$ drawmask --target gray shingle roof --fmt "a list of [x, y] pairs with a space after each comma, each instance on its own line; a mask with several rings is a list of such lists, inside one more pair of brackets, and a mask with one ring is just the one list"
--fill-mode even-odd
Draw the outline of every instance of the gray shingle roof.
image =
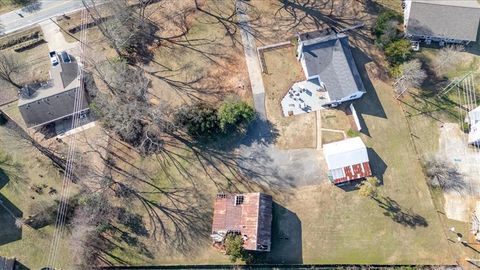
[[[61, 63], [51, 69], [51, 81], [49, 85], [42, 87], [38, 85], [34, 85], [29, 88], [35, 89], [30, 96], [20, 96], [18, 103], [18, 107], [27, 127], [33, 127], [48, 123], [68, 116], [73, 114], [74, 103], [75, 99], [75, 89], [80, 88], [80, 82], [78, 79], [78, 65], [76, 61], [69, 63]], [[82, 93], [83, 97], [83, 102], [80, 107], [80, 111], [88, 108], [88, 104], [85, 97], [85, 93]]]
[[[29, 127], [33, 127], [45, 124], [68, 116], [73, 114], [73, 111], [75, 99], [75, 92], [76, 88], [64, 91], [42, 99], [19, 106], [20, 112], [28, 128]], [[84, 91], [83, 94], [83, 102], [80, 107], [79, 111], [88, 109], [88, 105]]]
[[432, 1], [418, 0], [411, 3], [411, 8], [407, 22], [406, 34], [421, 36], [421, 35], [461, 40], [470, 41], [476, 41], [480, 22], [480, 4], [476, 1]]
[[305, 59], [306, 68], [310, 77], [317, 74], [325, 85], [331, 100], [339, 100], [355, 93], [358, 91], [365, 92], [364, 86], [354, 61], [348, 42], [348, 37], [344, 34], [335, 34], [321, 37], [320, 37], [303, 42], [303, 55]]

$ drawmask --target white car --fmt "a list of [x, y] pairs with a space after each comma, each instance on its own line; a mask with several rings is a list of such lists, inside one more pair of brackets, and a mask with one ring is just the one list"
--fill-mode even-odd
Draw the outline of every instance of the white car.
[[59, 64], [58, 58], [56, 52], [54, 51], [52, 51], [49, 53], [52, 66], [55, 66]]

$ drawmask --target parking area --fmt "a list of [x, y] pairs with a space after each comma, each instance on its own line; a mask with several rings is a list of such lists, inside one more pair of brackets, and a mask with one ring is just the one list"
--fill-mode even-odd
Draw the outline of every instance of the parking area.
[[464, 190], [449, 191], [444, 193], [445, 201], [445, 212], [448, 218], [461, 221], [468, 221], [470, 217], [469, 207], [472, 201], [478, 198], [480, 194], [480, 163], [480, 150], [467, 145], [466, 138], [467, 135], [461, 132], [458, 124], [446, 123], [440, 128], [439, 155], [446, 158], [448, 162], [454, 163], [459, 172], [464, 176], [465, 184]]

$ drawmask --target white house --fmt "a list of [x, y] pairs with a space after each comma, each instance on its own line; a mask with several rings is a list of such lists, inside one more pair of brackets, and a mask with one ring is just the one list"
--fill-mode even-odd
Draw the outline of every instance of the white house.
[[468, 121], [470, 125], [470, 131], [468, 137], [468, 143], [476, 146], [480, 146], [480, 106], [475, 109], [469, 112], [468, 117]]
[[319, 110], [329, 106], [337, 106], [344, 102], [360, 98], [366, 92], [362, 81], [356, 66], [350, 49], [347, 36], [341, 33], [339, 34], [330, 29], [300, 34], [297, 54], [306, 78], [304, 81], [296, 82], [289, 90], [281, 102], [283, 112], [284, 116], [295, 115]]
[[367, 177], [372, 175], [369, 163], [367, 149], [360, 137], [355, 137], [323, 145], [323, 150], [328, 169], [328, 176], [331, 182], [335, 184], [341, 184], [350, 181]]
[[404, 23], [406, 36], [412, 40], [417, 41], [424, 41], [428, 44], [433, 41], [442, 43], [467, 43], [476, 41], [480, 22], [480, 4], [478, 1], [466, 0], [404, 0]]

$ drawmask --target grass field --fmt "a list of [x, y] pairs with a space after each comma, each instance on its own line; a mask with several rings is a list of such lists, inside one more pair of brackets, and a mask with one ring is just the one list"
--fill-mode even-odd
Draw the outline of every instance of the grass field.
[[[347, 188], [343, 189], [332, 185], [324, 180], [318, 185], [294, 188], [282, 193], [274, 187], [264, 190], [273, 195], [275, 203], [273, 229], [272, 250], [267, 256], [266, 261], [274, 263], [318, 263], [411, 264], [450, 264], [455, 262], [444, 233], [447, 228], [442, 224], [436, 211], [420, 165], [409, 137], [408, 127], [399, 102], [395, 99], [391, 86], [381, 81], [372, 81], [373, 88], [367, 88], [367, 95], [357, 102], [356, 107], [366, 125], [364, 132], [361, 136], [371, 150], [369, 154], [373, 170], [383, 183], [378, 201], [360, 196], [357, 191]], [[138, 264], [189, 263], [228, 263], [227, 259], [210, 246], [207, 235], [199, 234], [194, 238], [189, 238], [187, 243], [196, 239], [192, 248], [186, 250], [178, 248], [172, 243], [161, 241], [154, 245], [151, 238], [140, 238], [149, 250], [148, 256], [139, 254], [137, 249], [121, 245], [114, 253]], [[213, 198], [218, 189], [218, 185], [226, 181], [219, 175], [212, 173], [214, 181], [200, 168], [198, 163], [189, 161], [189, 169], [195, 177], [193, 182], [182, 180], [176, 174], [175, 181], [168, 181], [160, 175], [156, 183], [161, 187], [194, 188], [196, 192], [189, 192], [192, 206], [201, 210], [205, 219], [200, 228], [191, 227], [194, 232], [198, 229], [208, 231], [210, 224]], [[153, 175], [159, 172], [159, 163], [154, 159], [134, 159], [138, 168]]]
[[[345, 263], [410, 264], [419, 263], [434, 264], [455, 263], [443, 233], [444, 228], [437, 214], [411, 141], [406, 120], [399, 104], [395, 99], [390, 85], [380, 81], [373, 81], [373, 84], [367, 84], [367, 95], [356, 104], [356, 108], [366, 125], [362, 138], [371, 149], [370, 154], [373, 171], [384, 182], [380, 189], [380, 198], [378, 202], [371, 199], [361, 197], [355, 190], [349, 191], [336, 187], [325, 181], [318, 185], [291, 189], [286, 192], [280, 192], [273, 187], [265, 192], [273, 194], [276, 202], [274, 209], [273, 238], [272, 252], [266, 257], [269, 262], [286, 263]], [[154, 263], [226, 263], [227, 259], [209, 246], [207, 236], [198, 237], [193, 249], [185, 251], [160, 243], [158, 248], [152, 247], [150, 240], [145, 239], [153, 256], [138, 258], [133, 250], [126, 254], [120, 249], [116, 250], [116, 254], [124, 256], [139, 264], [143, 262]], [[264, 78], [267, 94], [271, 91], [276, 94], [277, 101], [301, 73], [300, 67], [292, 69], [292, 64], [285, 64], [285, 54], [295, 63], [293, 52], [276, 51], [266, 54], [267, 67], [272, 67]], [[217, 184], [224, 184], [224, 179], [218, 175], [213, 177], [217, 183], [213, 183], [206, 173], [198, 168], [198, 163], [190, 163], [190, 167], [195, 177], [196, 194], [202, 194], [203, 198], [197, 198], [195, 205], [204, 205], [206, 213], [210, 213], [214, 195], [218, 190]], [[291, 128], [304, 141], [310, 142], [310, 134], [305, 127]], [[279, 110], [278, 103], [267, 98], [267, 110]], [[139, 160], [143, 167], [155, 171], [152, 161]], [[183, 182], [175, 182], [175, 186], [187, 188], [191, 185]], [[207, 215], [208, 219], [204, 229], [208, 230], [211, 216]], [[277, 128], [281, 129], [286, 124], [278, 121]], [[172, 185], [172, 183], [160, 182], [159, 185]], [[258, 1], [254, 1], [254, 5], [263, 5]]]
[[[336, 263], [454, 263], [446, 239], [442, 237], [442, 226], [436, 212], [422, 171], [410, 141], [407, 124], [399, 105], [395, 100], [390, 86], [379, 81], [373, 83], [375, 90], [367, 88], [367, 95], [356, 104], [357, 111], [360, 112], [367, 126], [366, 135], [360, 136], [373, 151], [370, 158], [374, 173], [384, 181], [379, 193], [385, 198], [389, 198], [388, 202], [378, 203], [373, 200], [360, 197], [356, 191], [345, 191], [328, 183], [298, 191], [295, 199], [289, 200], [288, 209], [297, 214], [302, 223], [303, 247], [303, 263]], [[316, 206], [305, 209], [304, 205]], [[436, 247], [433, 252], [432, 246]]]
[[15, 9], [19, 7], [19, 6], [15, 4], [12, 0], [0, 0], [0, 14], [6, 13]]
[[287, 92], [290, 87], [297, 81], [304, 80], [304, 75], [299, 62], [296, 60], [294, 47], [288, 47], [265, 52], [263, 52], [268, 73], [263, 75], [265, 90], [265, 104], [267, 117], [278, 130], [277, 147], [284, 149], [311, 148], [316, 147], [316, 118], [315, 113], [311, 113], [287, 117], [283, 116], [280, 102]]
[[[146, 61], [138, 64], [150, 73], [151, 85], [151, 96], [156, 104], [167, 102], [173, 107], [178, 106], [186, 102], [201, 101], [215, 103], [229, 95], [237, 95], [247, 102], [252, 103], [251, 93], [247, 76], [243, 50], [239, 43], [240, 37], [239, 32], [231, 36], [226, 34], [222, 24], [209, 14], [195, 10], [193, 3], [188, 1], [171, 1], [162, 3], [155, 3], [148, 6], [146, 13], [150, 14], [149, 19], [159, 23], [160, 28], [156, 34], [164, 40], [157, 45], [153, 44], [147, 44], [149, 54]], [[92, 47], [87, 53], [91, 59], [100, 60], [116, 56], [114, 51], [102, 35], [98, 28], [94, 26], [86, 30], [88, 37], [87, 43]], [[202, 4], [202, 9], [222, 17], [227, 16], [233, 6], [218, 0], [210, 0]], [[80, 13], [73, 13], [68, 18], [58, 17], [60, 27], [66, 31], [80, 24]], [[181, 36], [183, 28], [179, 26], [184, 18], [189, 31]], [[71, 42], [76, 41], [69, 34], [62, 32], [67, 40]], [[185, 19], [182, 14], [184, 10], [188, 10]], [[72, 35], [80, 39], [80, 32]], [[179, 35], [175, 38], [168, 38]]]
[[[7, 166], [0, 165], [0, 197], [7, 202], [10, 209], [19, 217], [28, 218], [32, 213], [34, 207], [39, 204], [52, 205], [54, 199], [58, 199], [58, 194], [61, 189], [61, 176], [48, 159], [46, 158], [29, 144], [10, 132], [6, 127], [0, 125], [0, 155], [8, 154], [17, 165], [18, 169], [13, 169]], [[0, 207], [0, 222], [2, 226], [0, 232], [0, 255], [8, 257], [15, 257], [23, 264], [32, 269], [38, 269], [43, 266], [53, 233], [53, 226], [49, 226], [36, 230], [25, 225], [20, 230], [16, 227], [10, 214]], [[64, 268], [69, 268], [69, 251], [65, 242], [61, 240], [58, 255], [58, 265]], [[31, 189], [33, 185], [45, 186], [43, 194], [38, 194]], [[51, 187], [59, 192], [55, 195], [49, 195], [47, 191]]]
[[[49, 49], [46, 43], [43, 43], [22, 52], [16, 52], [12, 49], [6, 49], [2, 51], [3, 53], [12, 54], [22, 66], [21, 70], [15, 78], [20, 85], [37, 81], [45, 81], [49, 78], [50, 64], [48, 56]], [[8, 83], [0, 80], [0, 86], [2, 89], [2, 93], [0, 93], [0, 104], [13, 100], [17, 97], [17, 89]], [[7, 39], [13, 36], [18, 35], [21, 33], [27, 33], [37, 31], [41, 31], [40, 27], [35, 27], [24, 31], [13, 33], [3, 37], [0, 39]]]

